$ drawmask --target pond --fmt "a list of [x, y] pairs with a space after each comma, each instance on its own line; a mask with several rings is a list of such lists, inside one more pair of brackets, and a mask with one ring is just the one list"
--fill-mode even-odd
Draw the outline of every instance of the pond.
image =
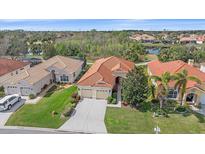
[[153, 54], [158, 55], [160, 51], [160, 49], [158, 48], [150, 48], [145, 50], [150, 54]]

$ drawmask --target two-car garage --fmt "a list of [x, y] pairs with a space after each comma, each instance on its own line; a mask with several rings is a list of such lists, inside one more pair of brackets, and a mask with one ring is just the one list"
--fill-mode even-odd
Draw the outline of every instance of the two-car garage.
[[86, 98], [101, 99], [107, 99], [108, 96], [111, 96], [112, 91], [111, 89], [98, 87], [99, 88], [95, 87], [88, 87], [90, 88], [79, 87], [79, 91], [78, 89], [79, 94], [82, 98]]

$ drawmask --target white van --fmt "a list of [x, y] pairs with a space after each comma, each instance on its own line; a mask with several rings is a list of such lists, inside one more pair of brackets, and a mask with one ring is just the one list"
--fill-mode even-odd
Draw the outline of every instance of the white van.
[[15, 95], [8, 95], [4, 97], [1, 99], [0, 100], [0, 111], [10, 110], [11, 108], [15, 103], [20, 101], [21, 100], [21, 96], [17, 94], [13, 94]]

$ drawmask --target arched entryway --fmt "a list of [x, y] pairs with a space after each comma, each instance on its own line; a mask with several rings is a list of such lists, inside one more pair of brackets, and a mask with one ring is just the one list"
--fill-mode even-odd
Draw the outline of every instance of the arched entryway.
[[195, 103], [197, 99], [197, 95], [194, 93], [190, 93], [186, 95], [186, 102], [193, 103]]

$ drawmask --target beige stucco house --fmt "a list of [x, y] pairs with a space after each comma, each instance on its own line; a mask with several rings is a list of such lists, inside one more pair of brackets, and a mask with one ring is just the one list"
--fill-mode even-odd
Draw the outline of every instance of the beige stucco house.
[[4, 85], [6, 94], [19, 94], [25, 96], [32, 94], [36, 95], [40, 93], [44, 88], [53, 82], [66, 83], [73, 83], [80, 73], [82, 69], [84, 61], [74, 59], [67, 57], [59, 56], [55, 56], [29, 69], [6, 81]]
[[2, 58], [0, 58], [0, 86], [3, 86], [6, 81], [14, 77], [18, 76], [18, 74], [20, 74], [25, 71], [29, 69], [30, 67], [30, 63], [24, 62], [19, 61], [10, 59]]

